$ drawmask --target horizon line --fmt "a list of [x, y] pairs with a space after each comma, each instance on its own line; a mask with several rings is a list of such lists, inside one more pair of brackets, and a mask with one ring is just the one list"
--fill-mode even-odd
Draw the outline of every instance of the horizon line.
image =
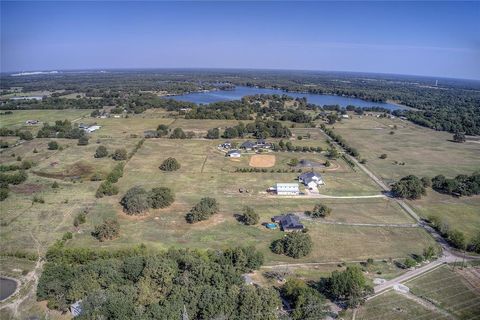
[[[261, 68], [239, 67], [110, 67], [106, 68], [96, 67], [91, 68], [77, 68], [55, 69], [20, 70], [16, 70], [0, 71], [0, 75], [15, 76], [13, 75], [19, 73], [18, 77], [22, 73], [35, 73], [33, 72], [47, 73], [56, 71], [59, 72], [104, 71], [113, 71], [156, 70], [222, 70], [229, 71], [227, 70], [257, 71], [294, 71], [298, 72], [339, 73], [364, 74], [400, 76], [421, 77], [437, 79], [455, 80], [480, 81], [480, 78], [461, 78], [457, 77], [441, 76], [418, 74], [387, 73], [383, 72], [359, 71], [330, 70], [308, 69]], [[43, 75], [41, 74], [32, 74], [32, 76], [37, 75]]]

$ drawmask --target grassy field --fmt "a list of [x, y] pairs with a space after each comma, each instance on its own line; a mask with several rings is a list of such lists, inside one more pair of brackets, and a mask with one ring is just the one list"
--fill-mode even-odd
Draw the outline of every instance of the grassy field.
[[40, 128], [42, 124], [34, 126], [26, 126], [24, 121], [31, 120], [38, 120], [43, 123], [46, 122], [52, 123], [58, 120], [63, 120], [67, 119], [71, 121], [87, 116], [92, 112], [92, 110], [76, 109], [68, 109], [64, 110], [14, 110], [12, 115], [0, 115], [0, 127], [19, 128]]
[[[443, 266], [406, 284], [414, 294], [428, 300], [442, 308], [452, 313], [461, 319], [480, 319], [480, 287], [477, 286], [480, 282], [480, 268], [459, 269], [452, 271], [452, 266]], [[476, 272], [476, 276], [471, 273]]]
[[[361, 157], [367, 159], [367, 167], [389, 184], [409, 174], [414, 174], [420, 177], [425, 176], [431, 178], [441, 173], [449, 178], [459, 174], [470, 174], [476, 170], [480, 170], [480, 143], [470, 142], [459, 144], [451, 141], [452, 135], [446, 132], [440, 132], [421, 127], [399, 119], [382, 119], [370, 116], [354, 116], [353, 119], [346, 120], [335, 124], [335, 131], [342, 135], [348, 143], [359, 150]], [[420, 200], [410, 201], [411, 205], [425, 218], [431, 215], [440, 217], [448, 223], [451, 228], [463, 231], [469, 239], [480, 227], [480, 196], [456, 198], [440, 194], [428, 188], [428, 195]], [[379, 155], [386, 152], [387, 159], [379, 159]], [[395, 164], [396, 160], [399, 164], [404, 161], [405, 165]], [[388, 132], [394, 131], [393, 136]], [[397, 129], [392, 128], [397, 125]]]
[[480, 231], [480, 195], [469, 197], [456, 198], [448, 195], [445, 195], [429, 190], [427, 195], [420, 200], [410, 201], [409, 202], [422, 217], [427, 218], [431, 216], [435, 216], [440, 218], [449, 225], [452, 229], [458, 229], [465, 233], [468, 240]]
[[433, 319], [438, 320], [445, 319], [449, 319], [448, 317], [434, 311], [430, 310], [419, 304], [414, 302], [403, 296], [394, 292], [388, 292], [369, 301], [358, 309], [355, 319], [362, 320], [400, 320], [423, 319]]
[[[360, 117], [355, 115], [353, 119], [345, 120], [334, 125], [335, 131], [343, 136], [350, 145], [358, 149], [362, 158], [368, 159], [367, 166], [387, 182], [393, 181], [409, 174], [431, 177], [440, 174], [450, 177], [460, 174], [468, 174], [480, 169], [480, 143], [469, 142], [461, 144], [452, 142], [452, 134], [445, 132], [436, 131], [415, 125], [397, 118], [393, 119], [382, 119], [370, 116]], [[387, 159], [380, 159], [379, 156], [383, 153], [387, 154]], [[395, 165], [394, 161], [403, 162], [406, 165]], [[394, 131], [393, 135], [388, 133]], [[392, 128], [396, 125], [397, 129]]]

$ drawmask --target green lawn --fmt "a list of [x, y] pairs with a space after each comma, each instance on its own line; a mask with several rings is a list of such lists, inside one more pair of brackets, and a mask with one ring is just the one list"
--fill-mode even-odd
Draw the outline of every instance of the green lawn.
[[21, 128], [39, 128], [43, 125], [41, 124], [33, 126], [26, 126], [25, 123], [26, 120], [38, 120], [42, 122], [42, 123], [47, 122], [52, 123], [58, 120], [63, 120], [67, 119], [71, 121], [77, 119], [87, 116], [92, 112], [92, 110], [78, 109], [67, 109], [65, 110], [12, 110], [13, 114], [0, 116], [0, 127]]

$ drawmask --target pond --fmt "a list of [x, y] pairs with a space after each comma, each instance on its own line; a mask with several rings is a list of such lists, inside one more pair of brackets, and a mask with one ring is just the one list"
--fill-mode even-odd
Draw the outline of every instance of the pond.
[[17, 287], [17, 282], [11, 279], [0, 277], [0, 301], [2, 301], [7, 298], [14, 293]]
[[250, 87], [237, 86], [232, 90], [219, 90], [204, 92], [199, 92], [181, 95], [173, 96], [170, 98], [180, 101], [185, 101], [200, 104], [207, 104], [220, 101], [238, 100], [247, 95], [264, 94], [286, 94], [295, 98], [307, 98], [307, 102], [321, 106], [326, 105], [334, 105], [339, 104], [342, 108], [351, 105], [364, 108], [373, 106], [382, 107], [390, 110], [405, 109], [402, 106], [390, 103], [373, 102], [360, 99], [333, 95], [327, 95], [304, 93], [288, 92], [278, 89], [269, 89]]

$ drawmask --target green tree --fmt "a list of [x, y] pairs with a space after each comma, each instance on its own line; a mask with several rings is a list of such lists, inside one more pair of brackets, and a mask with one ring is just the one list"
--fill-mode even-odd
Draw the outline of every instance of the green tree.
[[389, 156], [388, 155], [384, 153], [385, 154], [382, 154], [378, 157], [381, 159], [385, 159]]
[[290, 257], [296, 258], [300, 258], [306, 256], [311, 252], [313, 245], [310, 235], [308, 233], [300, 232], [289, 232], [281, 239], [273, 241], [270, 247], [273, 252], [279, 254], [284, 254]]
[[173, 193], [170, 188], [162, 187], [156, 187], [158, 188], [154, 188], [148, 193], [148, 197], [147, 199], [150, 207], [155, 209], [160, 208], [164, 208], [170, 206], [174, 201], [174, 197]]
[[119, 236], [120, 230], [120, 226], [117, 220], [115, 219], [106, 219], [102, 224], [95, 226], [95, 228], [92, 234], [97, 239], [102, 242], [106, 240], [111, 240]]
[[186, 222], [193, 223], [201, 221], [206, 220], [212, 215], [217, 213], [219, 209], [216, 199], [207, 197], [200, 199], [200, 202], [195, 205], [186, 216]]
[[364, 302], [367, 295], [373, 292], [373, 288], [369, 286], [367, 280], [358, 265], [347, 266], [346, 271], [334, 271], [331, 276], [328, 282], [328, 291], [330, 296], [331, 296], [336, 300], [342, 300], [346, 302], [349, 307], [355, 307]]
[[105, 196], [110, 196], [118, 194], [119, 191], [117, 186], [116, 186], [112, 183], [109, 181], [105, 181], [100, 184], [98, 189], [97, 190], [95, 195], [97, 198], [101, 198]]
[[323, 204], [319, 204], [321, 203], [315, 205], [312, 211], [306, 211], [305, 213], [313, 218], [324, 218], [330, 214], [332, 210], [332, 209]]
[[59, 188], [59, 185], [57, 181], [56, 181], [52, 184], [52, 188], [56, 189]]
[[425, 188], [421, 180], [417, 177], [413, 175], [409, 175], [401, 179], [392, 186], [392, 192], [395, 197], [405, 198], [410, 199], [417, 199], [426, 194]]
[[337, 149], [336, 148], [332, 146], [333, 147], [330, 147], [327, 151], [327, 156], [332, 159], [335, 159], [339, 157], [339, 153]]
[[448, 233], [448, 240], [451, 245], [458, 249], [462, 250], [466, 249], [466, 239], [464, 234], [463, 233], [463, 232], [457, 230], [453, 230]]
[[101, 145], [97, 147], [94, 157], [97, 158], [102, 158], [108, 156], [108, 151], [106, 147]]
[[115, 150], [113, 155], [112, 158], [117, 161], [119, 161], [126, 160], [128, 156], [127, 151], [125, 148], [120, 148]]
[[82, 146], [88, 145], [89, 139], [87, 136], [81, 136], [78, 140], [78, 141], [77, 145]]
[[288, 300], [293, 310], [290, 315], [293, 320], [312, 320], [323, 319], [327, 314], [329, 308], [326, 304], [325, 297], [315, 289], [310, 287], [304, 282], [301, 280], [292, 278], [287, 280], [285, 284], [281, 287], [282, 296]]
[[59, 148], [59, 144], [55, 141], [52, 141], [48, 143], [48, 149], [51, 150], [57, 150]]
[[298, 165], [299, 163], [299, 162], [298, 158], [292, 158], [289, 163], [289, 166], [294, 167]]
[[220, 132], [218, 128], [215, 128], [208, 130], [206, 137], [208, 139], [219, 139], [220, 137]]
[[163, 161], [159, 168], [163, 171], [175, 171], [179, 169], [181, 167], [179, 163], [175, 158], [171, 157], [169, 157]]
[[187, 137], [185, 133], [182, 128], [175, 128], [170, 136], [170, 139], [186, 139]]
[[247, 225], [254, 225], [258, 223], [260, 218], [258, 214], [254, 211], [254, 209], [248, 206], [245, 206], [243, 210], [243, 214], [241, 218], [242, 222]]
[[25, 140], [32, 140], [33, 138], [33, 134], [29, 131], [20, 131], [18, 135], [20, 139]]
[[82, 224], [86, 222], [86, 217], [85, 213], [80, 213], [75, 216], [73, 224], [76, 228], [77, 227]]
[[124, 211], [125, 212], [130, 215], [136, 215], [141, 214], [146, 211], [147, 211], [149, 207], [148, 194], [143, 188], [137, 186], [128, 190], [122, 198], [120, 202], [123, 207]]

